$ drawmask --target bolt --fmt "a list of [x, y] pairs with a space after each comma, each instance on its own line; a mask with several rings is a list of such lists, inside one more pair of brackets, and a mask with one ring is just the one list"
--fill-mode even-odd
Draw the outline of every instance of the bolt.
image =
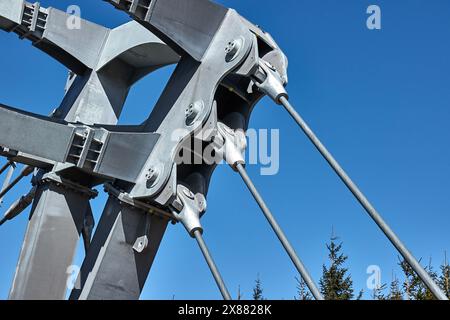
[[141, 253], [147, 248], [148, 244], [148, 239], [147, 234], [136, 239], [135, 243], [133, 246], [133, 248], [136, 252]]
[[158, 169], [157, 171], [154, 167], [150, 167], [152, 168], [149, 168], [145, 176], [146, 179], [149, 186], [153, 186], [156, 182], [158, 178], [159, 174]]
[[241, 50], [244, 44], [244, 40], [242, 37], [235, 40], [229, 42], [225, 48], [226, 58], [225, 57], [226, 62], [230, 62], [234, 60], [238, 57]]
[[194, 199], [195, 196], [194, 195], [189, 189], [185, 188], [183, 188], [183, 192], [188, 198], [193, 199]]
[[188, 108], [185, 111], [186, 117], [188, 117], [192, 115], [194, 111], [194, 105], [192, 104], [190, 104]]
[[196, 120], [203, 109], [204, 107], [204, 105], [202, 101], [198, 101], [193, 103], [192, 103], [186, 108], [185, 113], [186, 121], [186, 125], [190, 126], [193, 125]]
[[233, 42], [229, 42], [225, 50], [226, 53], [231, 53], [236, 47], [236, 43], [234, 40]]

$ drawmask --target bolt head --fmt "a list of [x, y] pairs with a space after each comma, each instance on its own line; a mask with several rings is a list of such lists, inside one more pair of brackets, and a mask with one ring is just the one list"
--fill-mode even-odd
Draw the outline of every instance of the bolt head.
[[189, 189], [185, 188], [183, 188], [183, 191], [184, 195], [191, 199], [194, 199], [194, 194]]
[[193, 125], [204, 108], [204, 106], [203, 101], [197, 101], [193, 103], [192, 103], [185, 109], [186, 125], [189, 126]]
[[156, 168], [152, 167], [151, 169], [150, 167], [145, 175], [145, 179], [146, 179], [148, 184], [153, 185], [155, 184], [157, 180], [159, 175], [159, 171]]
[[145, 234], [144, 236], [142, 236], [137, 239], [136, 240], [134, 246], [133, 244], [133, 248], [136, 252], [141, 253], [147, 248], [148, 244], [148, 238]]
[[240, 52], [244, 45], [244, 38], [241, 37], [239, 38], [229, 42], [225, 48], [226, 57], [225, 58], [226, 62], [230, 62], [234, 60], [239, 56]]
[[229, 53], [234, 50], [236, 46], [236, 42], [234, 41], [230, 42], [229, 42], [225, 49], [225, 52], [228, 53]]
[[185, 111], [186, 116], [188, 117], [192, 115], [194, 111], [194, 107], [193, 104], [190, 104], [188, 108]]

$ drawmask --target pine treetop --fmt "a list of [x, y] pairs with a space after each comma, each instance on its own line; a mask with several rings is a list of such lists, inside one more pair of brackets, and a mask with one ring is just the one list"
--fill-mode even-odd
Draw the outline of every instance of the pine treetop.
[[349, 257], [341, 252], [343, 243], [336, 243], [337, 237], [332, 236], [329, 244], [326, 245], [329, 253], [328, 255], [330, 262], [329, 268], [323, 264], [323, 273], [319, 283], [323, 295], [326, 300], [349, 300], [354, 297], [353, 290], [353, 282], [350, 275], [348, 274], [348, 268], [344, 267], [344, 264]]
[[255, 286], [253, 290], [253, 300], [257, 300], [257, 301], [261, 300], [265, 300], [264, 295], [263, 297], [263, 292], [262, 283], [258, 274], [256, 281], [255, 279]]

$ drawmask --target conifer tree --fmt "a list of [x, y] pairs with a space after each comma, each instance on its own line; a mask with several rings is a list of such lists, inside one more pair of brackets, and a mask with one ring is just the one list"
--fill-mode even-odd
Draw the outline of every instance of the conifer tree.
[[356, 296], [356, 300], [361, 300], [363, 296], [364, 292], [363, 288], [361, 291], [360, 289], [360, 293], [359, 291], [357, 298]]
[[407, 301], [408, 300], [416, 300], [419, 292], [420, 290], [420, 282], [421, 282], [419, 278], [410, 265], [404, 260], [400, 260], [399, 264], [403, 272], [404, 276], [404, 280], [402, 286], [406, 296]]
[[387, 287], [387, 284], [385, 283], [380, 286], [373, 289], [373, 300], [388, 300], [388, 298], [384, 293]]
[[[405, 276], [405, 280], [403, 284], [403, 288], [406, 295], [406, 299], [411, 300], [431, 300], [435, 299], [433, 294], [431, 292], [425, 285], [418, 275], [415, 272], [412, 268], [405, 260], [401, 260], [399, 264], [401, 267]], [[437, 274], [434, 270], [431, 264], [431, 258], [430, 263], [425, 269], [433, 280], [437, 282], [438, 278]]]
[[446, 254], [445, 252], [444, 263], [440, 266], [441, 272], [441, 274], [438, 281], [439, 285], [448, 298], [450, 299], [450, 267], [447, 260]]
[[264, 295], [263, 297], [263, 292], [262, 283], [260, 279], [259, 274], [258, 274], [257, 278], [255, 281], [255, 286], [253, 290], [253, 300], [265, 300]]
[[312, 300], [312, 296], [310, 292], [308, 286], [307, 288], [306, 282], [302, 279], [304, 278], [297, 278], [296, 276], [297, 286], [297, 295], [295, 298], [295, 300]]
[[241, 291], [241, 287], [239, 284], [238, 289], [237, 300], [240, 301], [238, 300], [242, 300], [243, 297]]
[[336, 241], [338, 238], [332, 235], [330, 243], [327, 246], [330, 263], [329, 267], [323, 264], [323, 273], [319, 283], [320, 283], [321, 292], [326, 300], [349, 300], [353, 298], [353, 282], [348, 272], [348, 270], [344, 265], [348, 257], [341, 252], [342, 248], [342, 242], [338, 244]]
[[[427, 286], [421, 281], [421, 287], [422, 291], [421, 292], [421, 296], [417, 299], [420, 300], [434, 300], [436, 299], [433, 294]], [[435, 283], [438, 283], [438, 276], [433, 267], [431, 263], [431, 259], [430, 257], [429, 265], [425, 268], [428, 273], [432, 279]]]
[[400, 286], [400, 283], [397, 277], [394, 274], [393, 279], [390, 285], [389, 294], [389, 300], [403, 300], [403, 293]]

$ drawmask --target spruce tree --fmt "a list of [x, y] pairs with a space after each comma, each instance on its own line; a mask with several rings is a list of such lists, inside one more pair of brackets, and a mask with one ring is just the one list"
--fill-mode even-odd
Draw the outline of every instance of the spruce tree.
[[337, 238], [332, 235], [330, 243], [327, 246], [330, 263], [329, 267], [323, 264], [323, 273], [319, 283], [320, 283], [321, 292], [326, 300], [349, 300], [353, 298], [353, 281], [348, 273], [348, 269], [343, 266], [348, 258], [348, 257], [341, 252], [342, 248], [342, 242], [338, 244], [336, 242]]
[[386, 290], [387, 286], [387, 284], [382, 284], [382, 285], [373, 289], [373, 300], [388, 300], [388, 296], [385, 295], [384, 292]]
[[401, 289], [399, 280], [397, 279], [395, 275], [394, 274], [393, 279], [390, 285], [389, 296], [389, 300], [403, 300], [403, 293]]
[[[421, 281], [421, 289], [422, 287], [421, 295], [421, 299], [418, 300], [434, 300], [436, 299], [433, 294], [427, 286]], [[431, 264], [431, 257], [430, 260], [428, 267], [425, 268], [425, 269], [428, 273], [432, 279], [435, 283], [438, 283], [438, 276]]]
[[264, 295], [263, 297], [263, 292], [262, 283], [260, 279], [259, 274], [258, 274], [257, 278], [255, 281], [255, 286], [253, 290], [253, 300], [265, 300]]
[[420, 295], [421, 285], [421, 281], [420, 279], [409, 264], [404, 260], [400, 260], [399, 264], [404, 274], [404, 281], [402, 286], [406, 296], [407, 301], [408, 300], [417, 300]]
[[360, 289], [360, 293], [359, 291], [357, 298], [356, 296], [356, 300], [361, 300], [363, 296], [364, 292], [363, 288], [361, 291]]
[[309, 293], [309, 289], [307, 286], [305, 281], [301, 277], [300, 279], [296, 277], [297, 285], [297, 296], [293, 299], [298, 300], [312, 300], [312, 296], [310, 292]]
[[[412, 300], [434, 300], [435, 298], [431, 292], [425, 285], [418, 275], [415, 272], [412, 268], [405, 260], [401, 260], [400, 265], [403, 271], [405, 276], [405, 280], [403, 284], [403, 288], [405, 292], [407, 299]], [[430, 263], [425, 269], [432, 279], [433, 281], [437, 282], [438, 278], [437, 274], [434, 270], [431, 264], [431, 258]]]
[[440, 266], [441, 272], [438, 283], [441, 288], [446, 295], [450, 300], [450, 267], [447, 260], [446, 254], [445, 253], [444, 263]]
[[241, 291], [241, 287], [239, 284], [238, 289], [237, 299], [238, 301], [242, 300], [243, 297]]

